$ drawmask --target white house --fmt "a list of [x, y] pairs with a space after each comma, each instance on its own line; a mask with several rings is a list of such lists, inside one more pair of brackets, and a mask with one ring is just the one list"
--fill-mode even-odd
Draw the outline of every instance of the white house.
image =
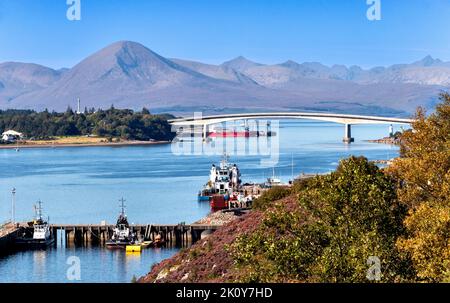
[[9, 130], [2, 133], [2, 140], [8, 142], [15, 142], [15, 141], [20, 139], [23, 138], [23, 134], [15, 131], [13, 130]]

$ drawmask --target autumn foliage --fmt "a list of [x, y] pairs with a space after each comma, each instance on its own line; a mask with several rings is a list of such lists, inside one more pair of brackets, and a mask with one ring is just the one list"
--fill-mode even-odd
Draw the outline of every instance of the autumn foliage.
[[400, 201], [409, 207], [409, 214], [404, 223], [407, 230], [406, 236], [399, 239], [397, 245], [400, 250], [408, 254], [412, 259], [417, 275], [417, 281], [441, 282], [443, 281], [450, 282], [450, 95], [445, 93], [441, 97], [442, 103], [437, 106], [436, 112], [426, 117], [424, 111], [419, 109], [412, 131], [404, 134], [402, 140], [402, 157], [396, 160], [393, 166], [388, 170], [398, 181], [398, 188], [397, 193]]

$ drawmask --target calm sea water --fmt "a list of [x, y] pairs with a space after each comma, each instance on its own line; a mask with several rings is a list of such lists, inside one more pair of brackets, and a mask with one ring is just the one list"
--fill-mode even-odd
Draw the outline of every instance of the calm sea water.
[[[173, 155], [171, 145], [149, 146], [63, 148], [45, 149], [0, 150], [0, 222], [10, 219], [11, 189], [16, 187], [16, 221], [28, 221], [33, 215], [33, 204], [42, 199], [45, 214], [50, 216], [51, 223], [99, 223], [103, 220], [114, 222], [118, 213], [119, 199], [123, 197], [126, 201], [128, 218], [133, 223], [191, 223], [210, 213], [208, 203], [198, 204], [196, 198], [197, 192], [207, 180], [211, 164], [219, 162], [221, 156], [183, 155]], [[23, 252], [0, 257], [0, 282], [67, 282], [66, 272], [69, 267], [66, 263], [68, 256], [78, 256], [81, 261], [81, 282], [130, 282], [133, 276], [139, 277], [150, 270], [151, 265], [174, 254], [176, 249], [146, 250], [141, 255], [127, 255], [121, 251], [111, 251], [101, 248], [58, 248], [45, 251]], [[369, 139], [376, 139], [387, 135], [389, 126], [353, 126], [352, 131], [357, 142], [349, 146], [342, 144], [343, 126], [331, 123], [285, 121], [280, 123], [278, 134], [280, 152], [279, 160], [274, 173], [286, 182], [291, 178], [293, 168], [295, 174], [303, 173], [324, 173], [333, 170], [340, 160], [351, 155], [363, 155], [372, 160], [390, 159], [398, 155], [398, 148], [389, 146], [364, 142]], [[230, 161], [238, 163], [244, 181], [262, 181], [272, 174], [272, 168], [261, 166], [261, 156], [250, 155], [246, 156], [231, 156]]]

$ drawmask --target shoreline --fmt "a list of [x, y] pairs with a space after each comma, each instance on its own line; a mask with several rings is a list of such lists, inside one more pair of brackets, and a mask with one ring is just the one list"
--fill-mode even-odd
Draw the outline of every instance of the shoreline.
[[366, 142], [379, 144], [394, 145], [399, 145], [400, 143], [398, 139], [397, 138], [389, 137], [385, 137], [383, 138], [377, 139], [363, 140]]
[[0, 150], [5, 149], [16, 149], [17, 147], [26, 149], [35, 148], [54, 148], [77, 147], [115, 147], [136, 146], [159, 145], [166, 144], [170, 144], [170, 141], [126, 141], [122, 142], [112, 142], [90, 143], [77, 143], [79, 144], [74, 143], [62, 144], [61, 143], [57, 144], [30, 144], [16, 145], [12, 144], [4, 145], [0, 145]]

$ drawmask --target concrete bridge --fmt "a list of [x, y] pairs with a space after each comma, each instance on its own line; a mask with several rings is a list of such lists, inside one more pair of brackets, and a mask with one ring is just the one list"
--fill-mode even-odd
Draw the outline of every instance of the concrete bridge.
[[351, 135], [351, 125], [364, 124], [410, 124], [415, 120], [411, 119], [388, 117], [340, 114], [324, 113], [314, 113], [292, 112], [272, 112], [270, 113], [253, 113], [231, 114], [192, 117], [169, 120], [169, 121], [173, 126], [184, 127], [192, 127], [199, 126], [203, 128], [203, 137], [205, 138], [208, 131], [208, 126], [210, 125], [233, 121], [240, 121], [268, 119], [294, 119], [315, 120], [338, 123], [344, 125], [344, 137], [343, 141], [346, 143], [350, 143], [354, 141]]

